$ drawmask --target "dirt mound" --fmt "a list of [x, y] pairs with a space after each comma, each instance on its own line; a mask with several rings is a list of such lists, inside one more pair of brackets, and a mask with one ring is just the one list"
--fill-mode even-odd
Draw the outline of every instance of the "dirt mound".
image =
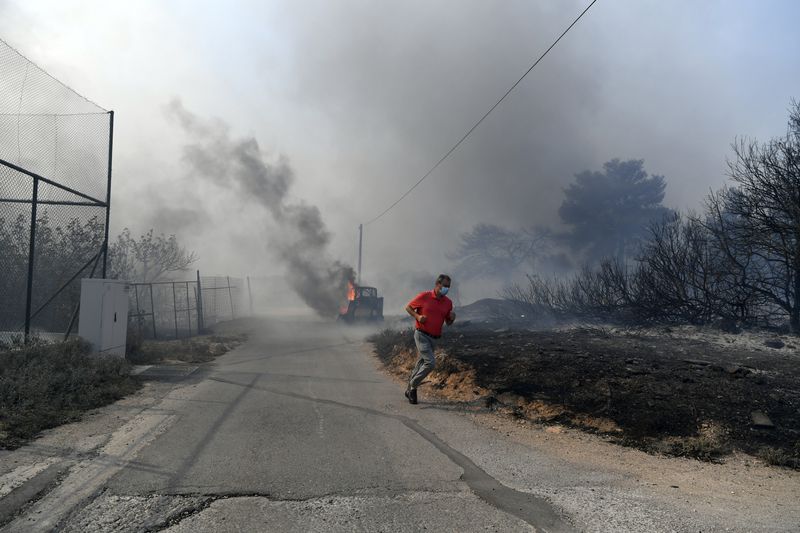
[[[444, 338], [437, 353], [438, 366], [427, 380], [439, 394], [463, 401], [481, 400], [488, 408], [502, 408], [517, 416], [543, 422], [556, 422], [607, 435], [617, 442], [650, 451], [714, 460], [736, 448], [760, 456], [770, 463], [800, 468], [800, 380], [800, 355], [795, 351], [766, 351], [716, 345], [696, 339], [662, 338], [654, 334], [614, 333], [596, 327], [556, 331], [513, 331], [495, 332], [467, 330]], [[390, 370], [405, 378], [416, 358], [411, 332], [386, 331], [372, 338], [379, 358]]]

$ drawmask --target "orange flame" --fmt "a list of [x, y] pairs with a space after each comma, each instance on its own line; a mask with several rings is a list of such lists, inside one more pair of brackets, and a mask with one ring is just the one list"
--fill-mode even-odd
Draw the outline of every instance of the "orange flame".
[[349, 306], [349, 302], [355, 300], [356, 294], [356, 288], [354, 282], [348, 279], [347, 284], [347, 304], [340, 306], [340, 314], [344, 315], [348, 312]]

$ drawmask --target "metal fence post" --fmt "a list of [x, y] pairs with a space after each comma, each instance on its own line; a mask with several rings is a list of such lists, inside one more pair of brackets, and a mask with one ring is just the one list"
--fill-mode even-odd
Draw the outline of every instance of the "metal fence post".
[[188, 327], [188, 336], [191, 337], [191, 305], [189, 295], [189, 281], [185, 282], [186, 294], [187, 315]]
[[202, 293], [202, 288], [200, 274], [199, 270], [197, 270], [196, 306], [197, 307], [198, 329], [198, 334], [202, 333], [205, 329], [204, 318], [204, 311]]
[[104, 233], [104, 254], [102, 272], [102, 278], [106, 279], [107, 268], [108, 246], [110, 215], [111, 188], [112, 170], [113, 136], [114, 126], [114, 110], [109, 111], [109, 132], [108, 155], [107, 185], [106, 204], [106, 215]]
[[157, 339], [156, 324], [155, 313], [154, 309], [153, 286], [151, 282], [149, 285], [149, 290], [151, 298], [151, 315], [153, 327], [153, 331], [154, 339]]
[[31, 320], [32, 293], [33, 285], [34, 262], [35, 250], [36, 226], [39, 179], [34, 177], [33, 184], [31, 215], [31, 220], [29, 250], [28, 272], [27, 281], [26, 306], [24, 334], [24, 341], [27, 345], [29, 339]]
[[175, 290], [175, 282], [172, 282], [173, 302], [174, 319], [175, 333], [175, 338], [177, 339], [179, 338], [178, 334], [177, 313], [177, 304]]
[[226, 276], [228, 288], [229, 296], [229, 300], [231, 308], [232, 321], [233, 320], [235, 320], [235, 316], [233, 300], [232, 295], [231, 285], [230, 278], [229, 276]]
[[138, 285], [134, 283], [135, 297], [136, 306], [137, 314], [137, 324], [140, 337], [143, 336], [141, 311], [138, 293]]
[[200, 311], [198, 307], [198, 291], [197, 287], [194, 287], [195, 301], [195, 309], [197, 313], [198, 320], [197, 321], [197, 330], [198, 336], [201, 332], [201, 328]]
[[254, 314], [253, 307], [253, 301], [251, 287], [250, 278], [251, 277], [247, 276], [247, 283], [249, 299], [250, 314], [251, 318]]
[[[214, 323], [217, 323], [219, 319], [218, 296], [218, 287], [217, 286], [219, 281], [217, 277], [213, 277], [212, 280], [213, 287], [210, 287], [211, 291], [211, 295], [212, 305], [210, 306], [213, 310], [212, 315], [212, 319]], [[206, 317], [204, 313], [204, 321]]]

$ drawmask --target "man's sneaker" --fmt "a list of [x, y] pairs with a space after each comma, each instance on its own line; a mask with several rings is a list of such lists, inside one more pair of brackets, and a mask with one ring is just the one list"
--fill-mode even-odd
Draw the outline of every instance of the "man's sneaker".
[[405, 392], [405, 396], [408, 400], [410, 404], [417, 404], [417, 393], [416, 389], [407, 389]]

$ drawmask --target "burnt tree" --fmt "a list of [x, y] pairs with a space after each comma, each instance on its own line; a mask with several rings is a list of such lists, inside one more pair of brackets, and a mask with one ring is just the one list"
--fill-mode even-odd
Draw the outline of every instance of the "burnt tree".
[[535, 259], [548, 251], [551, 237], [548, 231], [542, 228], [514, 230], [490, 224], [477, 224], [470, 231], [461, 234], [458, 248], [447, 256], [449, 260], [457, 261], [456, 272], [459, 278], [466, 279], [490, 276], [510, 277], [522, 266], [531, 266]]
[[638, 266], [636, 270], [639, 312], [645, 317], [672, 322], [687, 322], [693, 324], [704, 324], [719, 318], [748, 323], [757, 318], [764, 307], [762, 297], [741, 283], [747, 277], [747, 270], [733, 267], [716, 241], [715, 234], [708, 229], [713, 222], [708, 217], [704, 219], [696, 215], [677, 215], [650, 227], [650, 235], [637, 258]]
[[738, 273], [741, 285], [759, 296], [780, 312], [788, 314], [791, 331], [800, 334], [800, 103], [794, 101], [790, 112], [788, 132], [784, 137], [774, 138], [764, 143], [741, 139], [733, 144], [734, 157], [729, 161], [729, 174], [735, 185], [710, 196], [708, 203], [710, 222], [706, 225], [725, 255], [728, 271]]

